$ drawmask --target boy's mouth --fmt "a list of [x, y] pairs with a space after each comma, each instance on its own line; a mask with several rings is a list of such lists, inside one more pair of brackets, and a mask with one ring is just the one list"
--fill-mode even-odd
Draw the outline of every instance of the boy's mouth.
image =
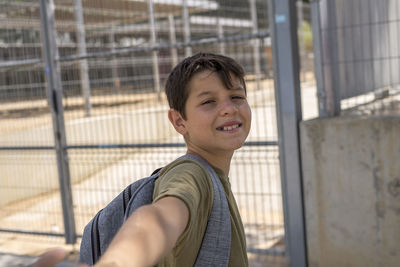
[[242, 126], [241, 122], [236, 124], [229, 125], [218, 127], [217, 130], [222, 131], [231, 131]]

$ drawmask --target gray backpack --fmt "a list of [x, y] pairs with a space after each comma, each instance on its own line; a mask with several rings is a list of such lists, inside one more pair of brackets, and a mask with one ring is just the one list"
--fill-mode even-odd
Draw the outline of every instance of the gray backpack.
[[[80, 255], [79, 262], [90, 265], [94, 265], [105, 251], [113, 238], [119, 229], [130, 214], [140, 207], [147, 204], [151, 204], [154, 190], [154, 183], [161, 169], [157, 169], [150, 177], [143, 178], [131, 184], [125, 189], [104, 208], [98, 212], [92, 220], [85, 226], [80, 249]], [[214, 170], [205, 160], [198, 156], [187, 154], [177, 159], [189, 158], [195, 160], [208, 169], [213, 185], [214, 198], [211, 212], [201, 246], [194, 266], [202, 267], [217, 266], [228, 266], [230, 252], [231, 234], [230, 215], [228, 205], [223, 187], [217, 175]]]

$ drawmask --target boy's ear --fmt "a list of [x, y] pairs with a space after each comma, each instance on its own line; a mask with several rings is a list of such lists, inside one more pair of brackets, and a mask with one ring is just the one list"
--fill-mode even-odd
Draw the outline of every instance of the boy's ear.
[[182, 116], [178, 111], [174, 109], [170, 109], [168, 112], [168, 117], [171, 123], [177, 132], [184, 136], [187, 133], [185, 125], [185, 121]]

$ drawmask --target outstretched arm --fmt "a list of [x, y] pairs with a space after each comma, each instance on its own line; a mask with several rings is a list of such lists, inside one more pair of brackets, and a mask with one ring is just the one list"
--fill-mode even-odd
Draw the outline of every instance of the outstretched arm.
[[126, 266], [154, 266], [165, 255], [173, 248], [176, 242], [185, 229], [189, 219], [189, 211], [185, 203], [177, 197], [164, 197], [153, 204], [141, 207], [131, 215], [121, 228], [111, 243], [105, 254], [100, 259], [99, 264], [108, 263], [113, 263], [117, 266], [125, 267]]
[[[114, 238], [106, 252], [95, 266], [100, 267], [120, 267], [153, 266], [157, 264], [162, 257], [172, 250], [181, 234], [183, 233], [189, 220], [189, 211], [185, 203], [178, 198], [166, 196], [155, 203], [141, 207], [133, 213], [122, 226]], [[53, 267], [63, 259], [66, 253], [61, 250], [57, 249], [44, 254], [32, 267]], [[85, 265], [76, 265], [79, 266], [87, 266]]]

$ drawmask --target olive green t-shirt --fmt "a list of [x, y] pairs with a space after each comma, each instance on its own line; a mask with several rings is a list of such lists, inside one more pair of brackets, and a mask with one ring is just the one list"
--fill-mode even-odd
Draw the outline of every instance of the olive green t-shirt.
[[[184, 267], [193, 266], [201, 246], [207, 223], [211, 211], [213, 200], [213, 184], [206, 168], [196, 161], [189, 159], [182, 159], [173, 162], [165, 167], [161, 172], [159, 178], [156, 180], [153, 198], [155, 202], [165, 196], [173, 196], [182, 200], [187, 206], [189, 210], [189, 221], [187, 227], [178, 240], [173, 250], [160, 261], [157, 266], [162, 267], [173, 267], [171, 266]], [[246, 250], [246, 243], [243, 225], [240, 216], [231, 188], [228, 177], [220, 169], [214, 168], [224, 188], [227, 198], [230, 212], [231, 228], [231, 244], [229, 264], [230, 267], [241, 267], [248, 266], [248, 262]]]

